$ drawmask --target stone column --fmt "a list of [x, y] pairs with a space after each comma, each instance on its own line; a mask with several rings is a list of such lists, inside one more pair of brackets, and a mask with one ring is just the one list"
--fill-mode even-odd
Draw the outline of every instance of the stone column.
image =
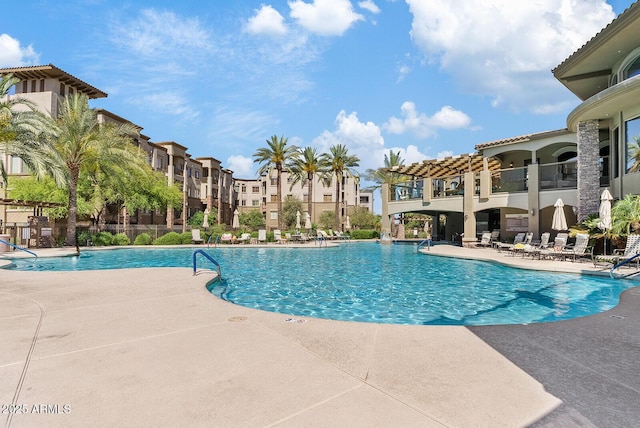
[[381, 187], [381, 207], [382, 211], [381, 220], [381, 232], [390, 235], [391, 233], [391, 224], [390, 217], [388, 213], [388, 205], [390, 198], [390, 187], [388, 183], [383, 183]]
[[589, 214], [598, 212], [599, 208], [600, 187], [599, 158], [599, 127], [598, 120], [590, 120], [578, 123], [577, 138], [577, 151], [578, 157], [577, 180], [578, 196], [577, 221], [580, 222], [586, 219]]
[[462, 241], [462, 246], [472, 246], [477, 242], [476, 231], [476, 216], [474, 206], [475, 180], [475, 174], [472, 172], [465, 172], [464, 177], [463, 213], [464, 220], [463, 225], [464, 235]]

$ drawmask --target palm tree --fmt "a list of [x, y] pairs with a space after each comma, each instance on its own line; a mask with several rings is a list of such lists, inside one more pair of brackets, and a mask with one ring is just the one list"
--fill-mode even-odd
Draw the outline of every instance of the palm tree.
[[66, 185], [69, 194], [68, 207], [66, 245], [76, 245], [76, 232], [78, 193], [78, 183], [81, 172], [93, 170], [109, 171], [120, 165], [136, 165], [138, 160], [128, 148], [131, 143], [131, 137], [137, 134], [136, 128], [128, 124], [117, 125], [114, 123], [100, 124], [97, 119], [97, 115], [94, 109], [89, 108], [87, 95], [76, 93], [64, 98], [61, 103], [59, 116], [56, 118], [50, 117], [49, 124], [52, 132], [53, 146], [60, 157], [66, 168]]
[[[372, 191], [381, 188], [383, 184], [389, 184], [390, 186], [397, 183], [408, 181], [411, 180], [409, 176], [387, 171], [386, 169], [402, 165], [404, 162], [400, 155], [400, 150], [395, 154], [391, 149], [388, 156], [386, 153], [384, 156], [384, 167], [376, 169], [367, 169], [365, 173], [365, 179], [373, 182], [376, 184], [366, 189]], [[390, 188], [390, 191], [394, 192], [394, 188]]]
[[341, 187], [342, 181], [345, 176], [350, 177], [359, 178], [359, 174], [351, 168], [359, 166], [360, 159], [357, 156], [348, 154], [348, 148], [342, 144], [338, 144], [330, 147], [329, 153], [322, 154], [320, 162], [321, 166], [324, 171], [323, 174], [326, 180], [329, 182], [334, 175], [336, 179], [335, 221], [335, 229], [339, 231], [341, 222], [340, 210], [341, 196]]
[[[10, 75], [0, 77], [0, 153], [21, 158], [24, 163], [37, 178], [41, 178], [47, 175], [51, 175], [59, 185], [64, 182], [64, 171], [53, 149], [42, 136], [46, 131], [46, 119], [29, 100], [15, 96], [9, 96], [9, 90], [20, 80]], [[0, 177], [3, 181], [7, 182], [7, 174], [4, 164], [0, 161]]]
[[315, 175], [321, 171], [320, 164], [320, 159], [315, 148], [310, 147], [306, 147], [300, 150], [300, 156], [293, 159], [290, 166], [292, 177], [291, 189], [294, 185], [305, 180], [307, 181], [308, 187], [307, 213], [312, 217], [312, 206], [313, 186]]
[[278, 229], [282, 229], [282, 208], [281, 185], [281, 178], [283, 169], [292, 161], [299, 156], [298, 148], [293, 145], [287, 146], [289, 140], [282, 136], [278, 138], [276, 135], [273, 135], [270, 140], [266, 140], [268, 147], [259, 148], [253, 155], [254, 161], [260, 164], [258, 171], [258, 176], [268, 173], [275, 169], [277, 173], [277, 177], [276, 181], [277, 187], [277, 207]]

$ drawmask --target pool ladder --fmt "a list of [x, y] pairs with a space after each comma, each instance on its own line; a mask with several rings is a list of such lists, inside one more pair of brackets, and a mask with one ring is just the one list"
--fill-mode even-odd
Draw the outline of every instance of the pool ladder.
[[432, 245], [431, 239], [427, 238], [429, 239], [425, 239], [418, 244], [417, 249], [417, 251], [418, 253], [421, 248], [421, 247], [426, 246], [428, 251], [430, 251], [430, 248]]
[[32, 255], [36, 258], [39, 257], [35, 253], [22, 247], [18, 246], [4, 240], [1, 240], [0, 238], [0, 243], [6, 244], [16, 249], [23, 251]]
[[[618, 268], [628, 264], [629, 263], [640, 257], [640, 253], [626, 259], [619, 263], [614, 265], [610, 270], [609, 274], [611, 278], [615, 279], [619, 279], [631, 276], [640, 273], [636, 270], [628, 274], [619, 276], [614, 275], [614, 273]], [[636, 262], [638, 262], [637, 259]]]
[[202, 249], [198, 249], [193, 252], [193, 275], [196, 275], [197, 265], [197, 260], [196, 256], [199, 254], [203, 255], [206, 258], [210, 261], [217, 267], [218, 279], [219, 280], [221, 280], [221, 269], [219, 264], [216, 260], [203, 250]]

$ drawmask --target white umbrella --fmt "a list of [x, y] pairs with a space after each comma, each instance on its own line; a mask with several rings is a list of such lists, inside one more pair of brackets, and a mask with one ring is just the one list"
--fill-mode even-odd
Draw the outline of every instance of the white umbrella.
[[238, 229], [240, 227], [239, 220], [239, 213], [237, 209], [234, 212], [232, 224], [232, 228], [234, 229]]
[[555, 209], [553, 216], [551, 229], [559, 231], [564, 230], [568, 230], [566, 219], [564, 211], [564, 205], [563, 200], [559, 198], [554, 205]]
[[300, 211], [297, 211], [296, 216], [296, 229], [300, 229], [300, 219], [301, 215]]
[[305, 229], [310, 230], [311, 228], [311, 220], [310, 215], [307, 211], [305, 221]]
[[350, 218], [347, 214], [345, 224], [345, 229], [348, 230], [351, 228], [350, 222]]
[[597, 226], [604, 231], [604, 249], [603, 251], [606, 256], [606, 230], [610, 230], [612, 225], [611, 210], [611, 202], [613, 198], [608, 189], [605, 189], [601, 195], [601, 201], [599, 209], [599, 222]]
[[204, 212], [203, 228], [209, 228], [210, 226], [208, 221], [209, 217], [209, 211], [207, 208]]

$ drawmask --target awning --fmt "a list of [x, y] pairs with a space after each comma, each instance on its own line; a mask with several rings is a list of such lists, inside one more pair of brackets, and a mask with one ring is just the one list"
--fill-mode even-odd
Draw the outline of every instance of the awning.
[[495, 158], [486, 158], [479, 154], [475, 153], [473, 154], [467, 154], [439, 159], [433, 159], [407, 165], [402, 165], [384, 169], [384, 171], [421, 178], [428, 178], [426, 177], [436, 178], [461, 174], [465, 172], [478, 172], [484, 170], [484, 159], [487, 160], [489, 170], [494, 171], [502, 169], [501, 161]]

